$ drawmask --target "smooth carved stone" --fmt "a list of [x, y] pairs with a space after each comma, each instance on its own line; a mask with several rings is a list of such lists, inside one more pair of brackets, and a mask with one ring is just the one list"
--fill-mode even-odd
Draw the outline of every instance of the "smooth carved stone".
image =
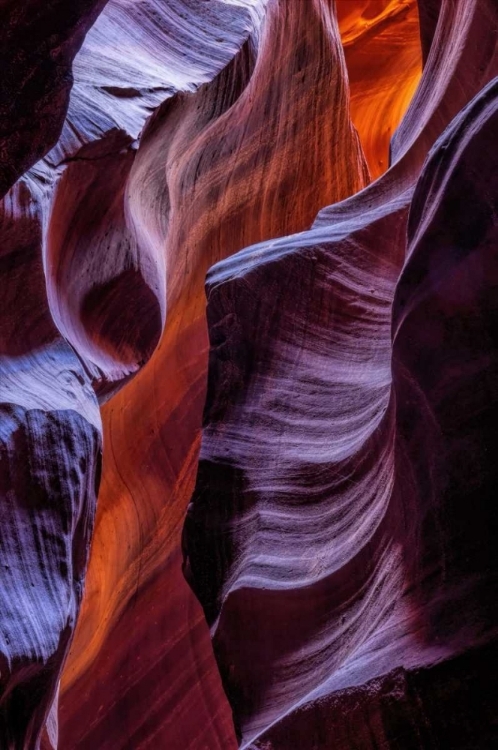
[[[6, 194], [1, 211], [0, 281], [4, 315], [0, 337], [0, 520], [0, 747], [12, 750], [63, 748], [113, 750], [117, 747], [228, 750], [237, 744], [202, 611], [181, 575], [180, 529], [198, 475], [184, 533], [185, 570], [211, 626], [216, 656], [242, 747], [283, 750], [378, 746], [404, 749], [436, 743], [470, 748], [494, 745], [491, 659], [496, 649], [492, 493], [496, 478], [487, 450], [493, 436], [493, 317], [496, 84], [480, 91], [497, 73], [495, 0], [419, 0], [383, 0], [109, 0], [73, 63], [75, 83], [59, 142]], [[0, 188], [5, 191], [58, 138], [67, 106], [73, 56], [105, 2], [46, 3], [42, 8], [27, 0], [22, 9], [3, 1], [5, 77], [0, 111]], [[61, 727], [58, 723], [59, 675], [70, 645], [81, 600], [100, 473], [101, 423], [93, 386], [104, 404], [105, 461], [86, 597], [61, 688]], [[200, 465], [198, 460], [208, 354], [203, 280], [207, 276], [210, 374]], [[469, 696], [480, 690], [483, 720]], [[420, 176], [428, 151], [443, 132]]]
[[[48, 273], [49, 304], [57, 327], [83, 358], [101, 396], [107, 397], [140, 368], [150, 355], [161, 334], [166, 308], [163, 247], [151, 247], [143, 233], [136, 237], [132, 221], [128, 227], [125, 192], [128, 173], [142, 129], [156, 107], [179, 90], [191, 91], [212, 78], [230, 61], [260, 18], [265, 0], [230, 1], [180, 0], [166, 3], [160, 0], [132, 3], [127, 0], [111, 0], [97, 20], [74, 63], [74, 85], [64, 123], [73, 77], [70, 64], [89, 28], [104, 6], [106, 0], [79, 0], [70, 5], [53, 0], [38, 7], [35, 2], [24, 3], [21, 10], [8, 0], [0, 8], [5, 44], [1, 45], [5, 74], [0, 95], [0, 154], [1, 158], [0, 195], [4, 194], [20, 175], [38, 159], [47, 154], [31, 173], [52, 187], [45, 197], [42, 249]], [[86, 232], [81, 226], [95, 210], [100, 214], [100, 227]], [[134, 286], [128, 319], [116, 322], [130, 298], [128, 290]], [[55, 204], [50, 207], [51, 193], [56, 190]], [[110, 240], [104, 226], [111, 227]]]
[[[0, 284], [3, 313], [0, 342], [0, 746], [6, 750], [37, 750], [52, 703], [56, 706], [59, 677], [72, 638], [81, 602], [94, 518], [101, 459], [101, 424], [95, 395], [79, 359], [54, 327], [48, 308], [40, 248], [41, 218], [36, 184], [21, 179], [0, 204]], [[55, 708], [51, 715], [49, 747], [56, 747], [57, 724]]]
[[113, 750], [117, 747], [141, 748], [166, 747], [173, 750], [207, 748], [211, 750], [235, 750], [237, 746], [229, 707], [223, 692], [204, 617], [200, 606], [184, 581], [181, 570], [181, 555], [179, 549], [168, 558], [162, 571], [148, 580], [127, 603], [94, 663], [62, 698], [60, 708], [60, 747], [89, 748]]
[[[312, 731], [306, 721], [320, 716], [320, 706], [347, 713], [349, 690], [378, 676], [381, 693], [384, 676], [399, 666], [411, 672], [496, 639], [495, 585], [496, 563], [492, 548], [494, 464], [487, 454], [494, 422], [492, 249], [496, 243], [496, 166], [492, 143], [497, 131], [497, 83], [477, 92], [496, 71], [496, 10], [485, 1], [473, 3], [464, 25], [456, 25], [453, 4], [444, 2], [435, 36], [442, 46], [430, 56], [417, 95], [420, 103], [436, 80], [436, 95], [417, 110], [411, 107], [398, 132], [393, 169], [357, 196], [322, 211], [311, 231], [252, 247], [215, 266], [208, 275], [208, 318], [211, 342], [209, 380], [197, 484], [184, 529], [185, 572], [204, 608], [241, 747], [291, 748], [297, 737], [303, 750], [331, 745], [338, 734], [347, 748], [340, 722], [324, 722]], [[489, 719], [480, 726], [470, 705], [465, 719], [478, 735], [476, 746], [468, 732], [461, 747], [484, 747], [494, 732]], [[382, 709], [387, 726], [394, 725], [407, 700], [402, 690], [395, 705]], [[434, 148], [412, 195], [427, 143], [450, 124]], [[444, 691], [434, 690], [429, 676], [422, 697], [447, 706]], [[359, 715], [359, 737], [372, 748], [368, 714]], [[485, 660], [479, 657], [472, 680], [491, 683]], [[429, 735], [444, 736], [444, 726], [433, 713], [427, 720]], [[397, 738], [373, 733], [384, 747], [399, 747]], [[465, 706], [465, 672], [455, 700]], [[461, 52], [482, 42], [470, 62]], [[477, 94], [453, 123], [450, 116]], [[391, 311], [394, 300], [394, 345], [391, 339]], [[406, 215], [411, 204], [406, 247]], [[405, 250], [408, 260], [400, 277]]]
[[100, 432], [75, 410], [26, 409], [16, 404], [2, 404], [0, 411], [1, 426], [0, 437], [1, 462], [0, 479], [2, 536], [0, 544], [1, 564], [0, 606], [2, 614], [2, 628], [0, 646], [0, 741], [3, 748], [36, 748], [43, 729], [47, 714], [56, 693], [61, 669], [69, 648], [82, 596], [94, 516], [100, 452]]
[[[61, 735], [81, 748], [91, 746], [92, 737], [102, 737], [114, 709], [108, 695], [91, 728], [79, 718], [74, 697], [80, 689], [89, 690], [96, 669], [104, 680], [106, 664], [114, 663], [114, 629], [122, 622], [132, 629], [136, 591], [146, 594], [156, 574], [166, 588], [172, 560], [178, 565], [181, 530], [196, 472], [208, 350], [205, 316], [204, 280], [208, 266], [252, 242], [307, 228], [322, 205], [347, 196], [365, 185], [367, 173], [358, 138], [349, 120], [345, 63], [334, 16], [328, 3], [278, 2], [271, 0], [263, 24], [215, 80], [191, 94], [178, 94], [160, 108], [145, 130], [128, 180], [127, 201], [135, 230], [163, 251], [166, 269], [167, 301], [165, 331], [153, 356], [133, 380], [103, 407], [106, 455], [91, 565], [87, 581], [87, 596], [62, 690], [64, 725]], [[160, 601], [161, 620], [169, 618], [175, 629], [170, 638], [186, 643], [184, 654], [178, 652], [174, 679], [164, 674], [164, 695], [171, 704], [202, 703], [203, 686], [191, 676], [197, 665], [209, 664], [213, 654], [206, 638], [188, 638], [189, 626], [172, 612], [173, 598]], [[201, 726], [195, 721], [173, 733], [166, 720], [158, 720], [158, 735], [169, 748], [196, 748], [200, 736], [214, 747], [234, 739], [228, 712], [220, 700], [220, 711]], [[162, 631], [151, 622], [146, 646], [141, 649], [144, 677], [158, 650]], [[132, 659], [124, 680], [138, 693], [146, 684], [133, 679]], [[185, 584], [180, 600], [193, 609], [192, 595]], [[279, 69], [272, 64], [278, 52]], [[113, 737], [117, 743], [124, 726]]]
[[498, 238], [497, 214], [498, 204], [497, 157], [492, 147], [498, 131], [498, 78], [493, 79], [455, 119], [431, 151], [412, 200], [408, 230], [408, 259], [397, 285], [393, 311], [393, 380], [398, 408], [399, 497], [415, 497], [406, 563], [417, 601], [417, 610], [425, 641], [450, 643], [455, 651], [466, 649], [497, 636], [496, 575], [498, 563], [494, 541], [497, 519], [493, 500], [497, 477], [496, 466], [489, 453], [496, 422], [497, 312], [494, 289], [498, 272], [494, 249]]
[[0, 87], [0, 199], [4, 196], [15, 181], [53, 146], [59, 137], [67, 110], [72, 82], [71, 64], [88, 30], [108, 0], [45, 0], [41, 3], [37, 0], [3, 0], [0, 4], [0, 65], [2, 72]]
[[[405, 645], [400, 653], [394, 623], [369, 643], [377, 655], [383, 648], [383, 674], [368, 682], [366, 648], [352, 658], [362, 672], [348, 687], [328, 692], [321, 689], [276, 722], [253, 745], [262, 750], [288, 750], [296, 746], [317, 750], [332, 743], [339, 748], [362, 747], [415, 748], [447, 745], [463, 749], [493, 747], [498, 737], [496, 725], [497, 702], [494, 663], [497, 647], [496, 575], [498, 564], [494, 542], [497, 519], [493, 500], [496, 483], [495, 463], [489, 455], [496, 423], [494, 294], [497, 196], [496, 159], [489, 158], [498, 127], [498, 79], [494, 79], [455, 120], [433, 148], [412, 200], [408, 233], [408, 261], [398, 282], [394, 303], [393, 385], [396, 405], [396, 454], [395, 477], [390, 506], [402, 552], [405, 597], [412, 598], [411, 631], [416, 637], [412, 655]], [[471, 195], [473, 211], [455, 213], [455, 207]], [[429, 657], [423, 669], [412, 663], [425, 652]], [[402, 667], [391, 670], [400, 655]]]
[[[57, 711], [59, 677], [72, 638], [81, 599], [95, 511], [95, 497], [100, 473], [101, 421], [90, 379], [107, 387], [109, 369], [118, 369], [117, 377], [123, 379], [122, 363], [133, 373], [150, 355], [161, 333], [164, 306], [164, 279], [158, 282], [153, 260], [137, 246], [133, 229], [128, 228], [124, 192], [135, 152], [131, 148], [151, 110], [173, 91], [164, 88], [167, 70], [174, 79], [177, 66], [178, 85], [190, 89], [209, 79], [235, 54], [257, 19], [259, 5], [217, 3], [209, 8], [202, 2], [155, 3], [155, 8], [111, 2], [109, 13], [99, 23], [97, 37], [101, 49], [125, 34], [130, 41], [155, 28], [155, 49], [143, 39], [143, 56], [133, 59], [133, 72], [154, 91], [117, 87], [112, 73], [128, 74], [113, 55], [107, 60], [97, 44], [90, 52], [108, 84], [99, 102], [126, 101], [114, 108], [111, 123], [81, 74], [90, 58], [84, 54], [68, 117], [59, 144], [6, 194], [1, 209], [1, 283], [3, 302], [0, 360], [2, 527], [2, 628], [0, 655], [0, 746], [6, 750], [56, 747], [58, 740]], [[87, 28], [82, 19], [78, 34], [56, 49], [54, 70], [41, 59], [41, 70], [47, 81], [33, 75], [30, 106], [41, 106], [34, 94], [53, 95], [47, 124], [29, 112], [30, 134], [36, 123], [37, 135], [27, 147], [24, 121], [16, 111], [9, 110], [9, 128], [16, 128], [15, 138], [4, 142], [8, 175], [26, 167], [52, 145], [72, 79], [69, 73], [70, 59]], [[31, 42], [50, 32], [55, 3], [33, 15]], [[191, 45], [188, 56], [195, 69], [185, 74], [185, 50], [193, 37], [205, 38], [200, 55]], [[67, 28], [43, 41], [40, 57], [62, 40]], [[160, 67], [161, 43], [166, 47], [175, 36], [177, 48]], [[75, 20], [79, 5], [59, 15], [58, 24]], [[211, 41], [221, 22], [226, 24], [226, 43]], [[11, 16], [29, 31], [28, 8]], [[193, 11], [191, 22], [181, 30], [177, 24], [186, 7]], [[20, 46], [15, 75], [26, 71]], [[204, 647], [216, 684], [216, 674], [209, 647]], [[23, 105], [25, 89], [13, 102]], [[54, 322], [79, 353], [62, 338]], [[58, 74], [65, 84], [58, 90]], [[99, 362], [106, 354], [111, 362]], [[153, 68], [157, 81], [150, 80]]]
[[[209, 388], [196, 489], [185, 526], [186, 573], [202, 603], [214, 637], [214, 647], [242, 746], [246, 746], [320, 687], [326, 692], [340, 689], [348, 678], [347, 655], [356, 653], [379, 631], [392, 627], [391, 607], [402, 589], [401, 550], [393, 537], [388, 511], [394, 478], [394, 403], [390, 397], [391, 303], [404, 255], [404, 237], [410, 191], [399, 201], [361, 216], [356, 226], [351, 215], [326, 227], [274, 242], [272, 248], [251, 248], [218, 265], [208, 276], [208, 318], [211, 339]], [[375, 656], [365, 653], [366, 668], [372, 675], [385, 654], [379, 647]]]
[[441, 10], [444, 0], [420, 0], [418, 4], [419, 8], [420, 32], [420, 36], [424, 63], [426, 62], [432, 45], [439, 18], [439, 14]]
[[[132, 227], [128, 228], [124, 195], [136, 152], [125, 142], [117, 155], [103, 156], [95, 160], [76, 161], [68, 165], [57, 186], [52, 204], [47, 239], [48, 286], [52, 313], [60, 329], [84, 359], [96, 367], [95, 384], [99, 392], [104, 391], [106, 382], [121, 381], [134, 372], [150, 357], [160, 337], [163, 323], [165, 302], [163, 268], [137, 239]], [[104, 388], [99, 385], [102, 378]]]
[[211, 79], [230, 61], [261, 17], [264, 0], [236, 3], [219, 0], [207, 3], [203, 0], [176, 0], [170, 4], [157, 0], [130, 4], [129, 0], [111, 0], [92, 28], [74, 65], [75, 81], [68, 114], [59, 142], [44, 160], [45, 177], [55, 185], [44, 245], [50, 307], [57, 326], [84, 359], [102, 402], [134, 376], [151, 355], [162, 333], [167, 309], [165, 282], [164, 237], [159, 238], [136, 210], [128, 180], [144, 126], [159, 105], [178, 91], [192, 91]]
[[[393, 137], [391, 145], [391, 158], [394, 163], [410, 151], [421, 151], [425, 155], [449, 123], [478, 91], [498, 74], [497, 52], [498, 38], [495, 32], [498, 12], [495, 0], [468, 0], [464, 4], [451, 0], [441, 0], [441, 6], [430, 52], [427, 58], [423, 76], [402, 122]], [[433, 0], [419, 0], [420, 8], [434, 7]]]
[[202, 84], [211, 81], [233, 58], [246, 38], [260, 23], [266, 0], [170, 0], [166, 3], [161, 0], [109, 0], [105, 9], [87, 35], [83, 46], [74, 63], [74, 84], [67, 118], [60, 139], [46, 160], [49, 164], [56, 165], [74, 157], [85, 145], [93, 145], [94, 153], [100, 140], [101, 153], [120, 151], [114, 147], [104, 149], [105, 137], [118, 131], [126, 133], [132, 140], [139, 139], [145, 123], [156, 108], [178, 91], [194, 91]]
[[419, 82], [422, 70], [422, 59], [419, 35], [420, 27], [417, 0], [366, 0], [360, 1], [336, 0], [338, 19], [344, 48], [351, 94], [351, 118], [359, 134], [372, 179], [377, 178], [389, 168], [389, 146], [391, 137], [398, 126], [411, 100]]
[[437, 664], [409, 671], [399, 668], [384, 676], [333, 695], [328, 699], [304, 706], [285, 718], [262, 739], [254, 743], [253, 750], [293, 750], [298, 747], [320, 750], [331, 746], [336, 750], [349, 750], [353, 748], [388, 748], [394, 750], [418, 750], [435, 747], [450, 747], [462, 750], [474, 750], [494, 747], [498, 740], [496, 724], [498, 685], [493, 665], [498, 657], [498, 647], [493, 644]]

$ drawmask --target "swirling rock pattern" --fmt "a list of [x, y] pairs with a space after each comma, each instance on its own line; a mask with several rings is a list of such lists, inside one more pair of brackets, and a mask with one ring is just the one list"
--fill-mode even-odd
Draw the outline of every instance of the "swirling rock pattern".
[[[6, 748], [38, 748], [45, 723], [44, 748], [57, 746], [57, 698], [60, 673], [71, 641], [81, 600], [95, 509], [95, 493], [100, 471], [101, 421], [92, 384], [104, 398], [144, 362], [160, 336], [164, 315], [164, 263], [136, 232], [125, 202], [125, 187], [136, 152], [136, 139], [153, 108], [178, 88], [191, 90], [214, 75], [233, 57], [261, 14], [258, 2], [223, 3], [181, 2], [167, 9], [164, 3], [121, 3], [111, 3], [90, 36], [75, 68], [77, 81], [61, 137], [54, 149], [11, 189], [2, 203], [2, 288], [4, 292], [1, 363], [2, 427], [2, 586], [1, 701], [0, 744]], [[61, 127], [71, 81], [70, 61], [97, 11], [97, 4], [81, 3], [56, 18], [56, 2], [32, 18], [39, 26], [30, 41], [43, 37], [43, 44], [26, 54], [19, 38], [29, 33], [28, 15], [5, 3], [6, 37], [18, 54], [11, 66], [16, 76], [30, 78], [32, 86], [21, 90], [11, 109], [2, 112], [16, 137], [4, 140], [6, 184], [51, 146]], [[120, 37], [143, 50], [126, 69], [119, 63]], [[91, 86], [85, 75], [94, 60], [102, 66]], [[135, 301], [123, 333], [122, 313], [130, 296]], [[225, 43], [212, 40], [220, 24], [225, 26]], [[37, 134], [31, 143], [23, 128], [36, 125]], [[51, 99], [46, 119], [35, 117]], [[200, 55], [191, 43], [204, 39]], [[16, 77], [6, 77], [7, 85], [15, 84]], [[45, 59], [47, 55], [55, 62], [52, 69]], [[148, 36], [157, 44], [147, 46]]]
[[[138, 185], [129, 179], [142, 129], [154, 109], [177, 91], [191, 91], [214, 76], [232, 58], [262, 13], [262, 0], [229, 4], [218, 1], [207, 4], [202, 0], [183, 0], [169, 5], [162, 2], [131, 2], [112, 0], [90, 32], [73, 68], [76, 79], [67, 118], [58, 143], [44, 159], [44, 177], [53, 183], [53, 198], [45, 234], [44, 251], [51, 311], [58, 328], [85, 359], [100, 398], [105, 399], [136, 372], [149, 359], [161, 335], [166, 312], [164, 232], [154, 233], [154, 223], [166, 224], [166, 217], [142, 217]], [[123, 55], [122, 48], [135, 50], [133, 56]], [[129, 319], [123, 317], [125, 299]], [[223, 27], [223, 40], [218, 36]]]
[[57, 692], [60, 672], [69, 648], [81, 600], [93, 525], [101, 455], [101, 423], [97, 401], [89, 379], [76, 354], [62, 338], [53, 323], [48, 306], [40, 248], [42, 229], [37, 199], [39, 187], [32, 181], [22, 178], [3, 201], [0, 212], [1, 251], [0, 259], [3, 312], [0, 342], [0, 491], [1, 495], [0, 576], [0, 743], [3, 748], [38, 748], [47, 717], [53, 703], [47, 747], [56, 747], [57, 725]]
[[[274, 748], [494, 746], [495, 680], [489, 665], [495, 651], [492, 541], [494, 468], [487, 454], [494, 423], [493, 251], [496, 213], [493, 141], [496, 121], [496, 46], [497, 11], [493, 0], [172, 0], [113, 0], [22, 8], [3, 2], [6, 74], [0, 113], [3, 206], [1, 283], [5, 295], [1, 355], [2, 599], [0, 659], [0, 744], [8, 748], [176, 748]], [[86, 572], [99, 472], [103, 415], [104, 461], [90, 565]], [[188, 505], [183, 541], [184, 570], [212, 629], [215, 662], [202, 609], [182, 576], [180, 537]], [[59, 678], [73, 635], [86, 577], [86, 594], [59, 692]], [[480, 690], [480, 708], [468, 697]]]
[[[438, 683], [441, 668], [428, 666], [496, 639], [496, 613], [493, 608], [496, 567], [492, 544], [494, 464], [483, 458], [491, 445], [493, 333], [491, 249], [496, 241], [496, 166], [490, 141], [497, 131], [497, 83], [478, 91], [496, 72], [496, 35], [484, 31], [496, 27], [497, 9], [485, 2], [462, 8], [443, 1], [431, 51], [420, 86], [392, 145], [393, 169], [357, 197], [322, 211], [311, 231], [245, 250], [211, 269], [207, 284], [210, 343], [209, 384], [197, 483], [184, 531], [185, 570], [205, 610], [241, 747], [290, 748], [349, 747], [432, 747], [456, 737], [455, 747], [490, 747], [497, 737], [490, 719], [480, 724], [470, 710], [467, 732], [456, 738], [457, 716], [441, 722], [427, 702], [438, 699], [448, 711], [448, 700]], [[446, 671], [463, 681], [454, 701], [462, 707], [468, 683], [494, 681], [484, 654], [478, 651], [465, 662], [456, 657]], [[418, 167], [428, 145], [445, 127], [414, 189]], [[420, 708], [410, 717], [410, 692], [419, 693]], [[419, 723], [417, 740], [402, 739]], [[483, 39], [471, 62], [464, 55]], [[451, 122], [451, 117], [476, 94], [470, 105]], [[473, 196], [471, 209], [462, 210], [468, 195]], [[468, 618], [458, 615], [468, 605]]]
[[[105, 443], [112, 447], [104, 473], [93, 556], [87, 581], [87, 602], [67, 674], [77, 691], [94, 683], [92, 675], [81, 677], [94, 655], [102, 648], [113, 660], [114, 627], [119, 617], [134, 619], [135, 593], [167, 561], [180, 569], [180, 532], [195, 476], [207, 364], [207, 338], [203, 284], [206, 271], [210, 264], [250, 242], [307, 226], [323, 203], [346, 195], [365, 185], [367, 174], [356, 135], [342, 106], [346, 104], [345, 67], [334, 18], [325, 4], [315, 9], [297, 2], [294, 13], [288, 12], [288, 4], [271, 4], [257, 38], [251, 39], [218, 78], [192, 95], [178, 95], [161, 107], [145, 132], [129, 179], [129, 194], [135, 194], [134, 216], [162, 215], [167, 221], [139, 219], [166, 243], [167, 292], [168, 308], [165, 330], [157, 351], [140, 375], [104, 407]], [[207, 642], [196, 639], [175, 666], [183, 681], [164, 689], [163, 700], [179, 702], [189, 681], [195, 686], [194, 665], [208, 664]], [[163, 713], [157, 721], [171, 746], [194, 747], [199, 740], [197, 725], [179, 724], [174, 735]], [[113, 723], [111, 714], [94, 718], [95, 727], [80, 726], [82, 748], [96, 736], [112, 744], [112, 734], [104, 729]], [[278, 43], [281, 54], [280, 77], [270, 74], [267, 62]], [[151, 667], [163, 633], [152, 628], [150, 654], [142, 657]], [[191, 612], [195, 629], [200, 616], [185, 586], [182, 607]], [[332, 153], [324, 169], [319, 150], [311, 160], [309, 146], [315, 142]], [[227, 747], [234, 739], [225, 729], [219, 739], [211, 738], [212, 747]], [[109, 538], [127, 538], [128, 546], [113, 546], [114, 561], [109, 559]], [[303, 52], [297, 62], [288, 41], [293, 38], [300, 40]], [[125, 673], [125, 685], [133, 684], [136, 678], [132, 662]], [[179, 639], [189, 626], [178, 619], [178, 629], [169, 637]], [[247, 184], [246, 173], [259, 164], [254, 176], [258, 189]], [[121, 440], [131, 429], [139, 439], [129, 445]], [[302, 183], [307, 184], [305, 199], [299, 199]], [[164, 618], [173, 603], [163, 602]], [[302, 103], [296, 111], [291, 105], [295, 99]], [[164, 587], [171, 579], [161, 573]], [[287, 186], [282, 202], [282, 182]], [[131, 718], [129, 732], [136, 731]]]

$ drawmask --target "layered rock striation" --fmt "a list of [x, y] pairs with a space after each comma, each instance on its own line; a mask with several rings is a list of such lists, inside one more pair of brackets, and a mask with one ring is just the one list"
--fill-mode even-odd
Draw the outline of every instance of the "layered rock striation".
[[[497, 637], [494, 607], [496, 576], [492, 538], [494, 462], [485, 458], [492, 441], [493, 408], [493, 273], [490, 264], [495, 241], [497, 187], [491, 143], [497, 132], [497, 84], [496, 47], [496, 9], [488, 2], [459, 5], [443, 2], [422, 80], [391, 145], [392, 166], [387, 173], [356, 196], [321, 211], [311, 230], [245, 250], [211, 269], [207, 285], [210, 350], [209, 384], [197, 483], [184, 530], [186, 574], [203, 604], [241, 747], [296, 748], [335, 747], [434, 747], [454, 736], [455, 747], [489, 747], [496, 741], [494, 722], [477, 720], [473, 704], [464, 709], [466, 692], [481, 679], [489, 691], [494, 678], [486, 655]], [[453, 682], [451, 704], [439, 680], [444, 672]], [[447, 715], [443, 722], [429, 703], [436, 701]], [[467, 727], [457, 738], [459, 723]]]
[[93, 2], [2, 5], [5, 75], [0, 106], [1, 274], [4, 302], [0, 341], [1, 490], [0, 744], [3, 749], [116, 748], [315, 750], [326, 748], [491, 747], [496, 744], [493, 657], [496, 650], [493, 533], [494, 315], [493, 286], [497, 188], [495, 176], [497, 11], [493, 0], [154, 0]]

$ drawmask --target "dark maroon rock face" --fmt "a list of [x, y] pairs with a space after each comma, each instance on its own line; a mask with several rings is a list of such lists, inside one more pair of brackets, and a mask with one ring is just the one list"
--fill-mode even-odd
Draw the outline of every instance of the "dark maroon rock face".
[[[493, 499], [498, 478], [492, 457], [496, 418], [496, 353], [498, 332], [495, 287], [498, 277], [497, 240], [498, 178], [492, 144], [498, 131], [498, 79], [494, 80], [460, 113], [433, 148], [418, 183], [411, 206], [408, 230], [408, 258], [396, 288], [393, 315], [393, 376], [399, 424], [399, 468], [400, 504], [412, 487], [417, 497], [419, 549], [410, 561], [410, 573], [415, 579], [420, 566], [429, 566], [430, 574], [414, 587], [421, 600], [420, 615], [425, 639], [454, 641], [458, 650], [493, 637], [497, 622], [496, 591], [497, 558], [495, 541], [498, 521]], [[407, 484], [406, 460], [411, 463], [410, 480]]]
[[258, 750], [293, 750], [296, 746], [316, 750], [332, 747], [342, 750], [353, 748], [391, 748], [395, 750], [414, 750], [450, 747], [462, 750], [477, 750], [494, 747], [498, 741], [497, 712], [497, 688], [496, 671], [492, 668], [498, 655], [495, 643], [478, 649], [472, 649], [463, 655], [426, 667], [414, 669], [409, 671], [399, 668], [383, 676], [332, 695], [327, 699], [305, 705], [283, 720], [252, 746]]
[[437, 27], [440, 13], [443, 4], [443, 0], [421, 0], [418, 4], [419, 12], [420, 32], [421, 44], [424, 62], [426, 62], [429, 54]]
[[0, 7], [0, 27], [1, 31], [0, 66], [2, 73], [0, 84], [0, 199], [19, 177], [54, 146], [60, 134], [66, 114], [72, 82], [72, 61], [83, 41], [86, 33], [108, 0], [47, 0], [43, 2], [36, 0], [2, 0]]

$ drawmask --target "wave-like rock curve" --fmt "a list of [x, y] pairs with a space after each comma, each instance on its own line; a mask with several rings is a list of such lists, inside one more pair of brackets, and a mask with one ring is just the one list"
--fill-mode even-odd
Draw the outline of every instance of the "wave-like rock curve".
[[[2, 3], [5, 74], [0, 105], [1, 211], [3, 318], [0, 340], [2, 527], [0, 646], [0, 744], [8, 748], [148, 748], [229, 750], [237, 745], [217, 666], [232, 710], [240, 746], [257, 748], [408, 747], [493, 745], [495, 629], [492, 491], [495, 477], [489, 454], [494, 420], [493, 247], [496, 223], [493, 139], [496, 125], [496, 14], [494, 0], [151, 0], [72, 3], [70, 10], [54, 0], [39, 8]], [[183, 538], [185, 571], [212, 629], [215, 663], [203, 612], [181, 573], [181, 531], [192, 491]], [[87, 569], [104, 433], [104, 462], [90, 563]], [[465, 696], [481, 691], [481, 714]], [[209, 267], [207, 320], [203, 286]], [[73, 635], [86, 581], [86, 592], [74, 641]], [[206, 404], [200, 461], [202, 407]]]
[[[425, 704], [436, 693], [444, 710], [450, 710], [438, 684], [440, 669], [434, 667], [434, 692], [431, 685], [431, 666], [453, 656], [448, 671], [458, 679], [460, 664], [467, 663], [461, 681], [493, 683], [483, 650], [463, 663], [458, 655], [496, 641], [496, 617], [492, 605], [496, 570], [489, 533], [494, 519], [488, 488], [495, 482], [493, 465], [483, 458], [490, 443], [494, 396], [487, 383], [492, 365], [492, 271], [485, 273], [494, 241], [497, 189], [491, 140], [496, 130], [496, 82], [479, 91], [496, 73], [496, 36], [485, 32], [496, 24], [496, 9], [486, 2], [459, 7], [444, 2], [419, 88], [392, 144], [393, 168], [357, 196], [322, 211], [311, 231], [245, 250], [209, 271], [207, 289], [211, 349], [208, 392], [198, 477], [184, 532], [186, 574], [203, 605], [212, 632], [215, 651], [242, 747], [280, 748], [307, 747], [351, 747], [351, 709], [361, 747], [406, 747], [391, 731], [397, 720], [405, 733], [415, 720], [426, 725], [418, 743], [443, 742], [447, 732], [455, 734], [458, 716], [439, 723]], [[489, 721], [478, 727], [470, 714], [471, 731], [461, 736], [458, 747], [489, 746], [494, 736]], [[417, 180], [427, 147], [444, 130]], [[410, 689], [420, 690], [420, 709], [410, 708]], [[375, 729], [369, 730], [369, 712], [380, 715]], [[470, 61], [467, 56], [479, 39], [484, 39]], [[471, 612], [463, 621], [460, 614], [467, 603]], [[390, 334], [394, 300], [394, 345]], [[357, 686], [367, 684], [367, 699]]]

